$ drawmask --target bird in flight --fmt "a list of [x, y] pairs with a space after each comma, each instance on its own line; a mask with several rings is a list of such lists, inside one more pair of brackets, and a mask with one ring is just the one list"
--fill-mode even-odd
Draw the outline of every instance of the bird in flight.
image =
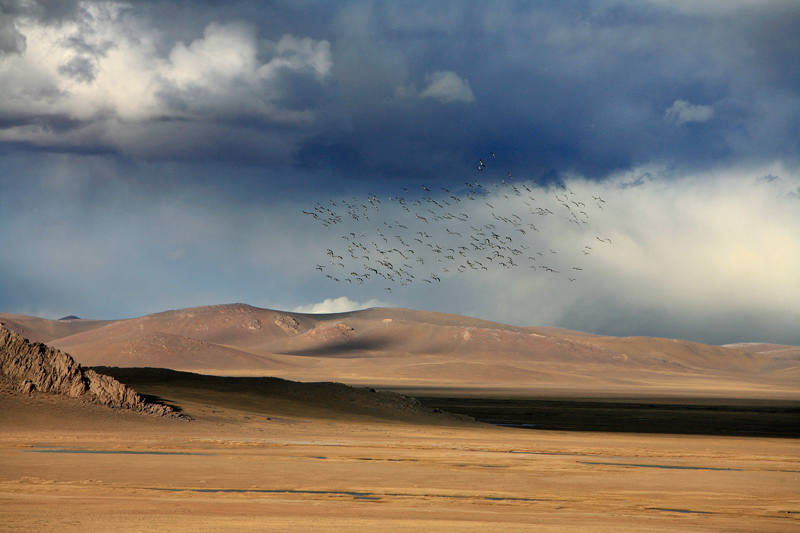
[[[570, 225], [572, 234], [587, 236], [605, 202], [601, 197], [588, 195], [584, 202], [580, 188], [573, 190], [562, 182], [540, 186], [533, 178], [514, 184], [511, 171], [502, 175], [479, 158], [478, 170], [486, 171], [483, 185], [475, 180], [465, 181], [462, 186], [444, 183], [423, 184], [415, 190], [402, 186], [404, 197], [389, 195], [382, 201], [372, 192], [365, 199], [331, 198], [327, 203], [337, 211], [320, 205], [302, 212], [330, 231], [335, 227], [342, 228], [340, 251], [329, 239], [327, 253], [331, 266], [345, 268], [351, 275], [340, 279], [354, 285], [368, 285], [382, 279], [404, 286], [417, 282], [445, 281], [459, 273], [525, 267], [525, 272], [557, 274], [568, 271], [581, 271], [585, 268], [568, 266], [562, 262], [579, 253], [576, 249], [572, 254], [559, 240], [557, 253], [551, 231], [555, 225]], [[560, 202], [567, 210], [565, 220], [557, 221], [551, 208]], [[548, 267], [533, 263], [544, 258], [543, 251], [558, 262]], [[466, 201], [476, 199], [482, 197], [488, 211]], [[578, 247], [582, 255], [590, 255], [592, 246]], [[612, 239], [596, 236], [596, 241], [610, 244]], [[457, 214], [453, 205], [463, 200], [463, 205]], [[493, 164], [498, 160], [495, 152], [489, 152]], [[316, 269], [324, 273], [325, 264], [317, 264]], [[391, 233], [382, 233], [382, 228], [391, 228]], [[577, 279], [563, 275], [563, 279], [573, 281]], [[383, 287], [391, 293], [393, 287]], [[334, 281], [341, 280], [328, 275]]]

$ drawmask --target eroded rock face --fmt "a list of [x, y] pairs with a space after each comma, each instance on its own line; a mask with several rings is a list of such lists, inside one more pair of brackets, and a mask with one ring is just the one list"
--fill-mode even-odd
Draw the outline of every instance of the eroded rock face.
[[87, 391], [88, 385], [79, 366], [69, 355], [40, 343], [31, 343], [21, 336], [2, 327], [0, 331], [0, 368], [4, 374], [16, 382], [21, 383], [28, 381], [32, 383], [35, 390], [60, 394], [72, 397], [79, 397]]
[[303, 334], [303, 337], [312, 341], [319, 342], [324, 342], [336, 340], [344, 340], [352, 337], [354, 328], [346, 324], [339, 322], [322, 324]]
[[88, 370], [84, 370], [70, 355], [41, 343], [32, 343], [23, 337], [5, 328], [0, 328], [0, 373], [10, 380], [18, 391], [27, 394], [37, 391], [63, 395], [105, 405], [164, 416], [178, 416], [169, 406], [148, 403], [134, 391], [113, 378]]
[[285, 332], [292, 334], [298, 334], [299, 323], [293, 318], [289, 316], [285, 315], [278, 315], [275, 320], [275, 324], [282, 328]]

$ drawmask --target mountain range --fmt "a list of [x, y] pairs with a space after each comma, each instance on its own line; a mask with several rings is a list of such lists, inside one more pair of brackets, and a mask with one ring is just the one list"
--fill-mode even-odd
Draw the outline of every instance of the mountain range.
[[800, 348], [755, 342], [715, 346], [675, 339], [604, 336], [551, 327], [518, 327], [457, 315], [397, 308], [375, 308], [339, 314], [305, 314], [263, 309], [243, 304], [227, 304], [167, 311], [127, 320], [91, 320], [69, 317], [59, 320], [0, 313], [1, 326], [36, 342], [44, 342], [72, 355], [82, 366], [153, 367], [229, 376], [271, 376], [300, 381], [332, 381], [419, 392], [431, 388], [498, 390], [528, 394], [551, 391], [596, 392], [644, 392], [659, 394], [731, 395], [761, 397], [800, 397]]

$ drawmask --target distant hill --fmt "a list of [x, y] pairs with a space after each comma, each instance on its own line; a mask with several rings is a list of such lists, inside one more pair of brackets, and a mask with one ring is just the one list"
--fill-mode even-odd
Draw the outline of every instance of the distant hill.
[[646, 390], [656, 393], [693, 390], [704, 395], [725, 391], [757, 396], [800, 394], [800, 348], [785, 347], [778, 351], [745, 346], [714, 346], [680, 340], [642, 337], [609, 337], [550, 327], [517, 327], [458, 315], [393, 308], [377, 308], [339, 314], [302, 314], [263, 309], [241, 304], [228, 304], [167, 311], [138, 318], [114, 321], [50, 321], [34, 317], [0, 314], [0, 321], [9, 329], [24, 332], [72, 354], [81, 363], [90, 366], [153, 367], [220, 375], [273, 376], [302, 381], [332, 381], [398, 388], [453, 387], [514, 389], [520, 391], [540, 391], [554, 388], [597, 391]]
[[26, 315], [0, 313], [0, 326], [21, 335], [33, 342], [41, 342], [46, 343], [56, 339], [72, 335], [76, 333], [93, 329], [113, 321], [95, 320], [52, 320]]

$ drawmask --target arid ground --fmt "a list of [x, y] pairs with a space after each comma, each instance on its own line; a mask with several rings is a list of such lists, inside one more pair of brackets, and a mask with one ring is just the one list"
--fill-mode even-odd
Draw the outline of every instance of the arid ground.
[[156, 395], [193, 420], [168, 419], [85, 404], [78, 400], [42, 394], [27, 396], [5, 391], [0, 419], [0, 513], [4, 531], [307, 531], [314, 530], [343, 531], [793, 531], [800, 530], [800, 456], [797, 439], [565, 431], [506, 428], [455, 419], [443, 414], [418, 413], [374, 416], [348, 410], [272, 398], [245, 390], [233, 393], [174, 382], [169, 393], [164, 386], [140, 392]]
[[[381, 340], [372, 325], [368, 337], [353, 338], [364, 322], [305, 324], [299, 315], [293, 322], [277, 317], [290, 331], [283, 346], [294, 346], [294, 354], [260, 351], [219, 329], [212, 331], [218, 342], [144, 329], [145, 338], [126, 331], [130, 357], [152, 342], [166, 360], [189, 362], [192, 351], [207, 347], [204, 357], [231, 355], [238, 366], [246, 364], [248, 354], [289, 374], [351, 376], [356, 388], [334, 383], [295, 383], [252, 372], [216, 372], [216, 376], [156, 369], [95, 368], [131, 386], [146, 398], [174, 407], [182, 418], [131, 412], [44, 392], [23, 393], [6, 381], [0, 388], [0, 530], [7, 531], [625, 531], [800, 531], [800, 442], [797, 438], [799, 409], [794, 348], [720, 348], [660, 339], [626, 341], [571, 332], [494, 330], [486, 324], [444, 325], [426, 339], [441, 339], [438, 352], [420, 356], [404, 344], [402, 357], [370, 350], [395, 346], [403, 331], [423, 332], [421, 325], [393, 324], [378, 316], [378, 325], [400, 329]], [[62, 324], [8, 319], [12, 326], [55, 339], [77, 336], [60, 343], [83, 346], [84, 356], [99, 365], [100, 343], [115, 344], [113, 330], [126, 324]], [[359, 352], [301, 345], [316, 333], [327, 331]], [[494, 426], [433, 409], [514, 419], [525, 428]], [[489, 342], [523, 345], [523, 349], [492, 360]], [[480, 349], [459, 352], [449, 340], [458, 341], [481, 341]], [[410, 396], [422, 396], [427, 407], [398, 394], [381, 392], [393, 388]], [[569, 369], [585, 368], [571, 383]], [[536, 357], [514, 356], [528, 350]]]

